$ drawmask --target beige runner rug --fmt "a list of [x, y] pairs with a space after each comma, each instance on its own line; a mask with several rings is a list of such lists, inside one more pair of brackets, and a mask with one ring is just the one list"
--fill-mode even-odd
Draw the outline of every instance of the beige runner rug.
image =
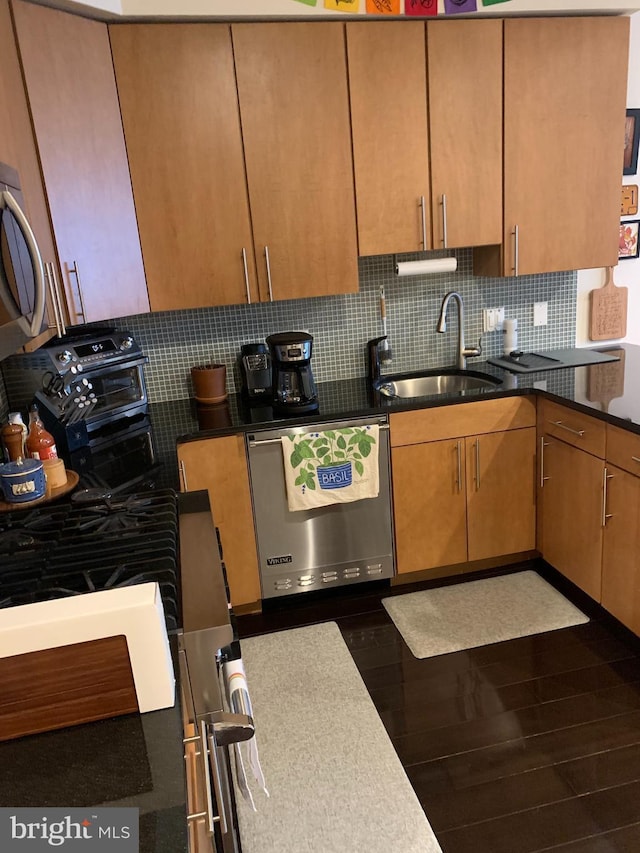
[[425, 658], [580, 624], [589, 621], [587, 617], [534, 571], [525, 571], [508, 575], [473, 581], [387, 598], [381, 602], [416, 658]]
[[238, 815], [243, 853], [442, 853], [439, 845], [391, 743], [337, 625], [332, 622], [241, 640], [242, 654], [255, 718], [256, 736], [269, 799], [250, 782], [257, 812], [238, 794]]

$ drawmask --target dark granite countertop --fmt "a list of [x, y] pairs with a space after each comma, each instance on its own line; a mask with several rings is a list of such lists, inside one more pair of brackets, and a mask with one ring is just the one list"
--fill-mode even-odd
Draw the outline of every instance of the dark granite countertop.
[[182, 727], [179, 700], [173, 708], [141, 714], [133, 714], [26, 737], [0, 743], [0, 807], [133, 807], [139, 809], [140, 853], [187, 853], [187, 828]]
[[485, 362], [469, 362], [469, 369], [488, 373], [502, 381], [494, 388], [450, 394], [444, 394], [404, 401], [386, 399], [372, 393], [368, 381], [362, 377], [318, 384], [319, 408], [317, 412], [298, 417], [284, 418], [275, 414], [269, 406], [248, 406], [239, 394], [230, 395], [225, 403], [214, 406], [201, 406], [191, 399], [151, 404], [150, 412], [164, 484], [179, 489], [175, 446], [179, 443], [277, 426], [306, 424], [373, 414], [469, 402], [476, 400], [535, 393], [542, 395], [640, 434], [640, 346], [624, 344], [614, 346], [591, 348], [620, 356], [620, 361], [577, 367], [570, 367], [531, 373], [512, 373]]

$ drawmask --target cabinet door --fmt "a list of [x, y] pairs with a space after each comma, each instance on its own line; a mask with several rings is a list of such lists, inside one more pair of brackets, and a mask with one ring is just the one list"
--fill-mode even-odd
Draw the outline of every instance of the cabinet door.
[[109, 28], [151, 306], [156, 311], [258, 301], [258, 295], [230, 28], [224, 24], [121, 24]]
[[606, 523], [604, 531], [602, 568], [602, 605], [624, 624], [636, 633], [640, 633], [640, 479], [614, 466], [607, 466], [607, 484]]
[[[427, 45], [432, 196], [433, 249], [501, 243], [502, 224], [502, 21], [431, 21], [427, 25]], [[386, 65], [386, 50], [379, 54], [384, 57]], [[395, 89], [401, 89], [396, 78]]]
[[232, 31], [249, 192], [259, 279], [263, 298], [286, 299], [354, 292], [358, 289], [355, 205], [344, 34], [343, 26], [330, 22], [301, 23], [233, 24]]
[[504, 232], [503, 236], [504, 274], [511, 275], [516, 266], [514, 230], [518, 230], [518, 274], [608, 266], [617, 264], [620, 205], [620, 191], [624, 142], [629, 18], [619, 17], [512, 19], [505, 20], [505, 69]]
[[[13, 167], [18, 171], [28, 217], [40, 249], [47, 277], [53, 275], [52, 268], [58, 267], [45, 196], [24, 88], [16, 45], [14, 40], [11, 16], [8, 0], [0, 0], [0, 161]], [[55, 334], [55, 314], [50, 293], [47, 293], [47, 316], [43, 333], [26, 345], [25, 349], [36, 349]]]
[[542, 552], [544, 559], [568, 578], [596, 601], [601, 599], [602, 529], [604, 464], [602, 460], [551, 437], [544, 435], [544, 485], [541, 491], [542, 507]]
[[468, 561], [533, 550], [535, 546], [535, 503], [536, 429], [532, 428], [502, 432], [466, 438]]
[[397, 569], [400, 574], [464, 562], [467, 556], [464, 440], [460, 439], [397, 447], [392, 448], [392, 472]]
[[178, 446], [178, 456], [183, 476], [183, 491], [208, 490], [214, 522], [219, 529], [230, 592], [232, 605], [237, 606], [257, 602], [261, 596], [246, 456], [243, 436], [237, 435], [185, 443]]
[[424, 22], [364, 22], [346, 24], [353, 149], [357, 207], [359, 254], [364, 256], [431, 249], [431, 242], [425, 41]]
[[149, 306], [107, 30], [104, 24], [52, 9], [16, 0], [13, 5], [20, 54], [58, 252], [64, 275], [70, 323], [81, 323], [146, 312]]

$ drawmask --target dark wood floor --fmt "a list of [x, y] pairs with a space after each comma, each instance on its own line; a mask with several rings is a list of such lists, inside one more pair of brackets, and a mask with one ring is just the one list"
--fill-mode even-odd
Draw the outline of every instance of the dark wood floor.
[[273, 605], [263, 614], [239, 617], [240, 637], [330, 620], [337, 622], [444, 853], [532, 853], [548, 849], [564, 853], [640, 852], [640, 641], [542, 562], [536, 568], [591, 618], [587, 624], [423, 660], [415, 659], [381, 605], [382, 598], [439, 584], [433, 582], [393, 589], [352, 588], [338, 596], [315, 598], [303, 596]]

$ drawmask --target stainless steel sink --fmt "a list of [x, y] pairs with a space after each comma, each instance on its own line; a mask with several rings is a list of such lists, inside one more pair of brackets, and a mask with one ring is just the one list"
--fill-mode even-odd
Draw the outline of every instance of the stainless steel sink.
[[488, 374], [472, 371], [464, 371], [454, 368], [446, 370], [432, 371], [401, 376], [385, 376], [376, 381], [374, 387], [383, 396], [393, 398], [415, 398], [441, 394], [463, 394], [469, 391], [475, 391], [494, 388], [501, 384], [501, 380], [493, 377]]

